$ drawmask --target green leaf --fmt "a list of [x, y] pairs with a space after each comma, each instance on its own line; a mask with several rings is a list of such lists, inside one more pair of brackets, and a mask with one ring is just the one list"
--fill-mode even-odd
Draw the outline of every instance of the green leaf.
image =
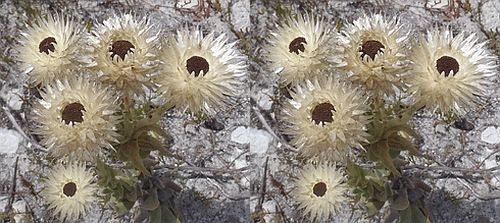
[[386, 183], [384, 186], [384, 200], [388, 200], [389, 198], [393, 196], [393, 193], [390, 183]]
[[112, 169], [108, 166], [102, 161], [100, 159], [96, 159], [96, 171], [98, 175], [98, 183], [99, 185], [104, 187], [108, 185], [112, 180], [113, 173]]
[[366, 203], [367, 212], [367, 216], [371, 217], [372, 216], [378, 213], [380, 209], [383, 205], [386, 202], [374, 201], [370, 201]]
[[[128, 175], [118, 175], [114, 177], [115, 181], [114, 182], [120, 183], [121, 187], [122, 186], [126, 188], [124, 189], [131, 190], [135, 187], [137, 181], [134, 176]], [[126, 174], [125, 172], [124, 174]]]
[[413, 205], [411, 206], [412, 214], [412, 218], [413, 218], [415, 223], [431, 223], [431, 220], [426, 216], [422, 210], [422, 209], [415, 205]]
[[379, 161], [389, 170], [396, 176], [400, 176], [400, 173], [395, 166], [390, 153], [390, 149], [386, 141], [381, 141], [379, 142], [378, 142], [370, 148], [370, 151], [376, 159], [375, 161]]
[[413, 155], [417, 156], [421, 156], [421, 152], [415, 147], [415, 145], [408, 140], [401, 137], [400, 143], [403, 150], [407, 150], [408, 151]]
[[402, 210], [400, 213], [400, 217], [399, 222], [402, 223], [413, 223], [412, 217], [412, 213], [411, 208], [409, 208]]
[[400, 212], [400, 223], [431, 223], [431, 221], [423, 212], [419, 207], [415, 205], [411, 205], [406, 209]]
[[162, 209], [160, 208], [156, 208], [158, 209], [154, 209], [151, 213], [149, 219], [149, 223], [163, 223], [162, 218]]
[[117, 202], [114, 204], [115, 212], [116, 212], [118, 216], [122, 216], [128, 213], [129, 209], [127, 208], [123, 202]]
[[163, 143], [159, 141], [159, 140], [148, 135], [140, 135], [142, 136], [138, 138], [139, 147], [144, 150], [147, 151], [153, 151], [157, 150], [163, 153], [166, 149]]
[[173, 210], [171, 208], [164, 206], [161, 207], [162, 211], [162, 222], [165, 223], [179, 223], [181, 222], [179, 218], [175, 215]]
[[383, 187], [385, 183], [384, 179], [379, 176], [374, 174], [375, 175], [368, 175], [368, 173], [365, 177], [365, 180], [372, 183], [373, 184], [374, 184], [379, 187]]
[[338, 19], [336, 19], [335, 22], [335, 29], [338, 33], [339, 32], [342, 30], [343, 24], [342, 20]]
[[144, 202], [143, 204], [143, 208], [147, 210], [154, 210], [158, 208], [160, 204], [160, 202], [159, 202], [156, 188], [152, 188], [149, 192], [150, 192], [148, 196]]
[[122, 151], [124, 156], [131, 162], [133, 166], [139, 170], [142, 173], [147, 176], [151, 176], [149, 172], [145, 167], [142, 161], [142, 158], [140, 154], [140, 149], [139, 149], [137, 141], [133, 140], [134, 141], [130, 141], [125, 144], [120, 148]]
[[138, 197], [138, 193], [136, 189], [132, 189], [134, 190], [128, 190], [128, 193], [125, 194], [124, 199], [130, 201], [134, 201], [134, 202], [136, 201]]
[[398, 192], [400, 193], [396, 195], [395, 196], [391, 202], [391, 208], [395, 209], [396, 210], [404, 210], [408, 208], [410, 204], [408, 198], [407, 191], [408, 190], [404, 189]]
[[367, 216], [372, 216], [376, 214], [377, 212], [378, 214], [378, 210], [375, 206], [373, 202], [367, 202], [366, 204], [367, 212]]
[[91, 31], [92, 25], [92, 20], [90, 19], [86, 19], [85, 24], [85, 28], [88, 33], [92, 32]]
[[120, 186], [119, 186], [117, 187], [116, 187], [114, 191], [113, 196], [117, 198], [122, 198], [124, 194], [124, 188]]

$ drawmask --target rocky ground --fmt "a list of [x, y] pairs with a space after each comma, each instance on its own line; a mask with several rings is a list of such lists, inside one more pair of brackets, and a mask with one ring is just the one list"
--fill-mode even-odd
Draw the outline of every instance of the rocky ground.
[[[421, 150], [435, 160], [451, 168], [419, 169], [420, 165], [429, 161], [417, 159], [406, 172], [414, 174], [421, 174], [434, 189], [425, 201], [434, 222], [500, 222], [500, 209], [497, 166], [499, 136], [498, 123], [498, 98], [500, 94], [496, 76], [490, 96], [482, 107], [477, 108], [477, 112], [467, 114], [464, 118], [474, 129], [462, 130], [463, 123], [445, 123], [442, 117], [426, 112], [419, 112], [412, 122], [422, 137]], [[414, 33], [422, 32], [433, 26], [449, 26], [458, 32], [462, 30], [468, 33], [476, 33], [482, 40], [490, 40], [490, 48], [498, 57], [499, 53], [498, 28], [500, 5], [498, 1], [382, 1], [262, 1], [252, 5], [252, 23], [257, 25], [251, 36], [252, 43], [258, 47], [252, 49], [253, 55], [260, 55], [266, 48], [266, 38], [279, 20], [291, 14], [304, 13], [318, 14], [337, 24], [341, 24], [352, 21], [364, 13], [381, 12], [387, 15], [397, 15], [406, 27], [406, 31]], [[261, 59], [250, 57], [252, 86], [252, 125], [278, 135], [267, 149], [256, 154], [254, 161], [260, 168], [254, 178], [255, 189], [250, 203], [254, 216], [269, 222], [301, 222], [301, 213], [297, 212], [289, 193], [292, 187], [291, 181], [301, 166], [300, 156], [288, 149], [285, 137], [280, 135], [280, 123], [279, 116], [284, 97], [278, 88], [276, 82], [277, 78]], [[353, 205], [344, 207], [334, 222], [382, 222], [383, 213], [368, 220], [359, 206]], [[468, 173], [469, 169], [477, 172]]]
[[[347, 24], [365, 13], [380, 12], [391, 16], [396, 15], [407, 25], [405, 29], [421, 32], [432, 26], [449, 26], [455, 29], [477, 34], [481, 40], [490, 40], [489, 49], [498, 56], [500, 51], [500, 2], [493, 0], [443, 0], [439, 1], [383, 0], [332, 1], [300, 0], [291, 1], [251, 0], [179, 0], [175, 1], [145, 0], [100, 1], [22, 0], [0, 0], [0, 105], [3, 109], [0, 113], [0, 220], [5, 217], [7, 209], [16, 211], [10, 212], [18, 222], [50, 222], [54, 220], [47, 213], [43, 201], [38, 194], [41, 188], [40, 177], [49, 169], [43, 152], [34, 145], [35, 139], [30, 133], [30, 116], [31, 102], [26, 100], [28, 93], [25, 80], [13, 57], [20, 33], [34, 17], [51, 12], [67, 13], [75, 17], [82, 25], [87, 21], [99, 22], [116, 12], [127, 12], [147, 16], [161, 27], [165, 35], [182, 26], [199, 26], [205, 31], [213, 31], [217, 34], [227, 33], [231, 40], [239, 41], [238, 48], [248, 57], [248, 75], [245, 81], [247, 91], [238, 98], [238, 103], [207, 121], [173, 110], [165, 116], [163, 125], [175, 139], [171, 150], [183, 160], [165, 159], [167, 165], [180, 164], [180, 168], [166, 168], [158, 171], [169, 172], [184, 189], [175, 201], [186, 222], [303, 222], [289, 193], [293, 185], [291, 180], [304, 161], [288, 146], [286, 136], [281, 135], [279, 114], [283, 96], [277, 85], [277, 79], [262, 57], [270, 32], [283, 17], [306, 12], [319, 15], [336, 24]], [[499, 79], [495, 77], [490, 96], [481, 107], [463, 117], [473, 128], [464, 128], [464, 123], [446, 123], [443, 118], [425, 111], [420, 111], [412, 121], [422, 137], [421, 150], [435, 161], [433, 168], [425, 169], [420, 167], [430, 161], [415, 158], [408, 169], [408, 173], [420, 174], [433, 189], [425, 202], [435, 222], [500, 222], [500, 177], [498, 171], [500, 136], [500, 90]], [[385, 213], [367, 219], [360, 205], [345, 204], [334, 222], [381, 222]], [[116, 218], [105, 204], [98, 204], [82, 222], [131, 222], [130, 217]]]

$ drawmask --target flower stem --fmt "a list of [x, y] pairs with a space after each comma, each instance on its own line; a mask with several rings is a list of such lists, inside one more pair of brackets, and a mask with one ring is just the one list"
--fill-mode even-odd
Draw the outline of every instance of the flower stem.
[[409, 121], [409, 119], [411, 119], [416, 112], [417, 111], [422, 108], [425, 107], [425, 102], [423, 100], [419, 100], [414, 104], [409, 107], [403, 112], [402, 117], [403, 120]]

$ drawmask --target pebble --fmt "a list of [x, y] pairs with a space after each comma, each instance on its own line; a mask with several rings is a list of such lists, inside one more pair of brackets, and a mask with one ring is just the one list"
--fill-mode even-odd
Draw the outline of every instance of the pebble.
[[487, 159], [486, 161], [485, 159], [484, 165], [485, 167], [483, 168], [487, 169], [492, 168], [498, 166], [498, 162], [497, 164], [496, 160], [492, 159]]
[[[250, 15], [250, 1], [248, 0], [239, 0], [241, 1], [236, 1], [232, 3], [232, 7], [231, 8], [233, 17], [234, 15], [233, 21], [234, 29], [239, 31], [240, 30], [247, 30], [251, 28], [252, 27], [251, 20], [250, 20], [248, 15]], [[235, 15], [239, 15], [240, 16], [235, 16]]]
[[257, 102], [260, 108], [264, 110], [270, 110], [272, 107], [273, 102], [269, 95], [264, 93], [260, 93], [257, 97], [258, 97]]
[[453, 126], [458, 129], [460, 129], [466, 131], [470, 131], [474, 129], [475, 127], [474, 125], [465, 119], [464, 118], [458, 119], [460, 120], [455, 121]]
[[273, 104], [273, 100], [270, 95], [274, 95], [273, 89], [265, 88], [262, 89], [254, 94], [253, 96], [258, 105], [260, 109], [265, 110], [269, 110], [271, 109]]
[[266, 152], [273, 137], [266, 131], [254, 128], [249, 127], [249, 128], [242, 126], [238, 126], [231, 134], [231, 141], [242, 144], [250, 144], [250, 153], [255, 154], [262, 154]]
[[265, 222], [276, 222], [276, 219], [279, 219], [277, 210], [278, 211], [276, 207], [277, 205], [275, 201], [271, 200], [270, 200], [263, 203], [262, 207], [264, 211], [264, 213], [269, 213], [264, 216]]
[[483, 6], [482, 9], [482, 17], [485, 31], [486, 30], [495, 30], [500, 28], [500, 23], [498, 22], [500, 19], [500, 13], [498, 13], [500, 8], [500, 2], [498, 1], [485, 1]]
[[213, 131], [218, 131], [223, 130], [225, 126], [221, 123], [216, 120], [217, 119], [211, 118], [205, 121], [203, 126], [208, 129], [215, 130]]
[[16, 131], [4, 128], [0, 128], [0, 153], [4, 153], [11, 154], [16, 153], [17, 149], [18, 151], [19, 144], [21, 141], [21, 135]]
[[481, 134], [481, 140], [484, 142], [491, 144], [495, 144], [500, 143], [500, 130], [497, 128], [493, 126], [488, 126]]
[[23, 102], [20, 97], [20, 96], [22, 93], [22, 89], [13, 89], [3, 88], [0, 92], [0, 96], [8, 105], [10, 109], [15, 110], [20, 110], [22, 106]]
[[446, 135], [448, 132], [445, 125], [443, 124], [439, 124], [435, 126], [435, 129], [436, 133], [440, 133], [441, 134]]
[[[13, 215], [15, 222], [29, 222], [25, 220], [29, 218], [29, 217], [26, 211], [26, 202], [23, 200], [18, 200], [16, 199], [12, 205], [11, 209], [15, 214]], [[10, 197], [11, 196], [0, 196], [0, 207], [4, 208], [7, 204]], [[4, 221], [7, 222], [9, 221]]]

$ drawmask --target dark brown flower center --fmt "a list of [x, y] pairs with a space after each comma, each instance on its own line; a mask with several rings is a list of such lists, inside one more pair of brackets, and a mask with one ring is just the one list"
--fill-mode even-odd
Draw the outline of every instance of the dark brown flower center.
[[325, 195], [327, 190], [327, 185], [323, 182], [318, 182], [320, 183], [316, 183], [313, 187], [313, 194], [317, 196], [317, 197], [321, 197]]
[[43, 53], [49, 54], [49, 50], [50, 52], [54, 52], [55, 48], [54, 44], [58, 44], [57, 43], [54, 37], [48, 37], [46, 38], [40, 42], [39, 47], [39, 51], [40, 53], [45, 52]]
[[373, 60], [375, 59], [375, 56], [385, 48], [383, 44], [378, 41], [374, 40], [368, 40], [362, 44], [361, 49], [358, 51], [362, 53], [360, 58], [364, 58], [366, 54], [367, 55]]
[[292, 53], [296, 53], [297, 55], [301, 52], [303, 52], [305, 51], [305, 47], [304, 44], [307, 44], [306, 39], [303, 37], [298, 37], [296, 38], [290, 42], [289, 47], [289, 52]]
[[131, 43], [129, 41], [123, 40], [117, 40], [119, 41], [115, 41], [111, 46], [111, 49], [108, 51], [112, 53], [110, 58], [114, 58], [116, 54], [117, 55], [123, 60], [125, 59], [125, 55], [126, 55], [134, 50], [131, 49], [135, 49], [135, 46]]
[[203, 71], [203, 75], [205, 75], [208, 73], [209, 69], [209, 64], [207, 60], [205, 58], [197, 56], [193, 56], [186, 61], [187, 62], [186, 67], [189, 73], [192, 74], [194, 71], [194, 76], [197, 77], [201, 74], [201, 71]]
[[77, 102], [73, 103], [72, 103], [65, 106], [62, 112], [62, 119], [67, 125], [71, 123], [81, 123], [83, 120], [83, 111], [85, 111], [84, 106], [81, 104]]
[[75, 195], [77, 190], [77, 185], [73, 182], [68, 182], [70, 183], [66, 183], [63, 187], [63, 192], [66, 196], [71, 197]]
[[318, 126], [321, 122], [324, 125], [325, 122], [329, 122], [329, 123], [333, 122], [333, 115], [332, 111], [334, 112], [336, 111], [333, 105], [327, 102], [315, 106], [312, 112], [312, 119]]
[[445, 77], [448, 77], [451, 73], [452, 70], [453, 72], [453, 76], [456, 75], [459, 70], [459, 64], [457, 60], [451, 57], [447, 56], [443, 56], [436, 61], [436, 68], [439, 73], [440, 74], [444, 72]]

